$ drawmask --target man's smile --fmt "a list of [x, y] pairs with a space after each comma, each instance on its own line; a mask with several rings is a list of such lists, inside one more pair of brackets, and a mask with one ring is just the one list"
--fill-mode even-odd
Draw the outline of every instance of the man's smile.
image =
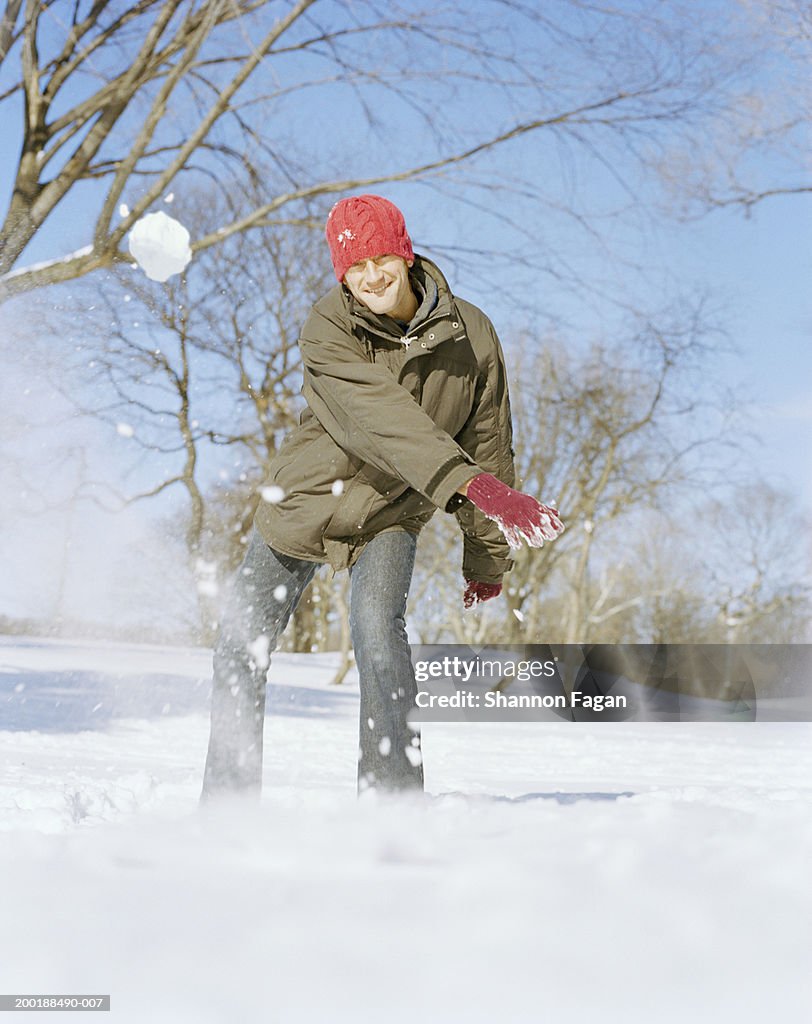
[[414, 315], [418, 305], [409, 277], [410, 262], [397, 255], [384, 253], [380, 256], [359, 260], [347, 269], [344, 280], [345, 285], [356, 299], [379, 315], [388, 315], [408, 323]]
[[366, 290], [372, 294], [378, 297], [382, 295], [388, 287], [391, 282], [385, 282], [380, 285], [374, 287], [368, 285]]

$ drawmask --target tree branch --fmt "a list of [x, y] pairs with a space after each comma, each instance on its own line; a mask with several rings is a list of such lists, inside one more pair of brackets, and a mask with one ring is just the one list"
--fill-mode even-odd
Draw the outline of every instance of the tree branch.
[[0, 66], [1, 66], [15, 40], [14, 33], [14, 29], [22, 4], [22, 0], [7, 0], [6, 7], [0, 26]]

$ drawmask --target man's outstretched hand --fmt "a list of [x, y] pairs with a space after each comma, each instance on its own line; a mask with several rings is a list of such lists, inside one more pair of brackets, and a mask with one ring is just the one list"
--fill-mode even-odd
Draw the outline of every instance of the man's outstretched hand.
[[545, 540], [552, 541], [563, 531], [564, 525], [558, 515], [558, 510], [540, 503], [532, 496], [508, 486], [491, 474], [481, 473], [474, 477], [467, 486], [467, 496], [472, 503], [497, 524], [505, 536], [510, 547], [516, 549], [525, 542], [531, 547], [542, 547]]
[[502, 585], [468, 580], [466, 578], [466, 588], [463, 597], [464, 608], [468, 609], [477, 604], [498, 596], [501, 593]]

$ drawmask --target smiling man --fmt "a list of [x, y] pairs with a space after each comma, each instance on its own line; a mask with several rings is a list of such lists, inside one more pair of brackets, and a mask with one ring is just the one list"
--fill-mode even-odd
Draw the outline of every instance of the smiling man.
[[511, 412], [503, 353], [492, 324], [480, 309], [454, 295], [436, 264], [414, 252], [401, 211], [382, 196], [362, 195], [338, 201], [327, 219], [326, 236], [338, 284], [315, 304], [300, 334], [305, 410], [269, 467], [268, 489], [255, 517], [255, 529], [226, 606], [215, 651], [210, 740], [204, 776], [203, 799], [222, 793], [261, 792], [266, 677], [270, 656], [302, 594], [322, 562], [351, 576], [350, 626], [361, 692], [357, 789], [423, 790], [423, 772], [419, 733], [408, 721], [417, 692], [404, 618], [419, 532], [437, 510], [455, 514], [463, 534], [464, 607], [499, 596], [512, 547], [539, 547], [564, 529], [556, 511], [514, 488]]
[[414, 263], [414, 259], [406, 260], [398, 255], [388, 254], [372, 259], [364, 259], [354, 264], [346, 271], [344, 282], [351, 293], [374, 313], [387, 315], [402, 322], [409, 322], [417, 311], [418, 303], [410, 282], [408, 271]]

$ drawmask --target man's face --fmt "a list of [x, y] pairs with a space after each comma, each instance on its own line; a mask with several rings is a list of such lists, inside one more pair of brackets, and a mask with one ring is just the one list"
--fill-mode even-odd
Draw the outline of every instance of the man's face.
[[413, 302], [413, 294], [407, 271], [414, 261], [406, 261], [402, 257], [390, 254], [359, 261], [351, 266], [346, 272], [344, 282], [356, 299], [361, 302], [376, 314], [397, 315], [398, 311], [408, 310]]

